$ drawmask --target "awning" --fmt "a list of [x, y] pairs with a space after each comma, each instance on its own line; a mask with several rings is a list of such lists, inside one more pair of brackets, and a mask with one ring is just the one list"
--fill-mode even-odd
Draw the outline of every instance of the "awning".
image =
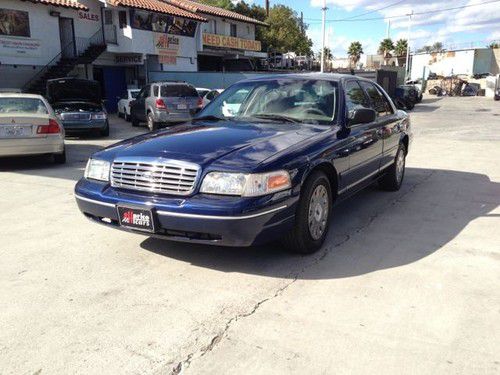
[[80, 3], [75, 0], [22, 0], [24, 1], [28, 1], [36, 4], [40, 4], [57, 6], [76, 9], [79, 10], [83, 10], [87, 11], [88, 7]]
[[178, 7], [159, 0], [106, 0], [110, 5], [117, 6], [121, 6], [140, 9], [148, 10], [161, 13], [168, 14], [173, 16], [186, 18], [202, 22], [207, 22], [206, 19], [189, 11], [187, 11]]

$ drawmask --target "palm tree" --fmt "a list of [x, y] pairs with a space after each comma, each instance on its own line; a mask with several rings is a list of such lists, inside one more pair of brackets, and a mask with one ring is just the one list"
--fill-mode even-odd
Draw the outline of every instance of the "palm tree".
[[406, 39], [399, 39], [396, 43], [394, 50], [396, 56], [401, 57], [406, 57], [408, 48], [408, 43]]
[[360, 59], [362, 54], [364, 53], [361, 43], [358, 41], [356, 41], [351, 43], [349, 47], [347, 52], [349, 57], [352, 64], [352, 65], [356, 66]]
[[379, 46], [378, 53], [382, 55], [384, 59], [384, 65], [388, 65], [389, 60], [392, 56], [391, 52], [394, 50], [394, 45], [392, 39], [388, 38], [382, 40]]

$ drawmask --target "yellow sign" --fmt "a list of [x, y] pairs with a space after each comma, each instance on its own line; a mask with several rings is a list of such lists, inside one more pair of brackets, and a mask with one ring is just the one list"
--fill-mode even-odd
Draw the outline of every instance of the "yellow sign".
[[250, 40], [228, 36], [212, 34], [203, 33], [203, 45], [209, 46], [227, 48], [244, 50], [257, 51], [261, 51], [261, 42], [254, 40]]

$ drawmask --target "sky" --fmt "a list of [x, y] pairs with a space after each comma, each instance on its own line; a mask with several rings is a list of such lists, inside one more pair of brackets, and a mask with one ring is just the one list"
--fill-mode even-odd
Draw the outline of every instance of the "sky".
[[[365, 54], [372, 54], [376, 53], [379, 43], [387, 35], [388, 19], [365, 20], [369, 18], [393, 17], [390, 21], [390, 37], [394, 40], [408, 37], [408, 17], [399, 17], [410, 13], [433, 12], [421, 15], [414, 15], [412, 19], [410, 45], [413, 50], [441, 41], [447, 49], [475, 47], [484, 47], [494, 40], [500, 41], [500, 1], [484, 0], [371, 0], [327, 0], [327, 20], [335, 20], [348, 18], [363, 20], [354, 22], [339, 21], [331, 21], [326, 24], [327, 44], [335, 57], [345, 57], [347, 48], [352, 41], [361, 41]], [[309, 25], [307, 33], [314, 43], [313, 51], [321, 50], [321, 9], [323, 5], [323, 0], [271, 0], [271, 4], [285, 4], [299, 13], [302, 11], [304, 15], [304, 22]], [[464, 5], [482, 4], [460, 9], [450, 10], [443, 12], [434, 12], [438, 10], [464, 6]], [[264, 5], [264, 0], [246, 1]]]

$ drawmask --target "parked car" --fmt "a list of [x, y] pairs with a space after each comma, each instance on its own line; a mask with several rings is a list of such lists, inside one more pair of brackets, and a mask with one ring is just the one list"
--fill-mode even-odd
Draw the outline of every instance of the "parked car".
[[179, 123], [189, 121], [202, 108], [202, 100], [193, 86], [184, 82], [156, 82], [147, 85], [140, 91], [135, 100], [131, 102], [131, 120], [133, 126], [137, 126], [142, 122], [146, 122], [150, 131], [156, 130], [162, 123], [166, 124]]
[[209, 103], [212, 101], [224, 91], [223, 89], [214, 89], [216, 90], [211, 90], [202, 97], [203, 103], [203, 107], [204, 107]]
[[109, 125], [107, 113], [103, 104], [99, 82], [89, 80], [74, 78], [60, 78], [47, 81], [47, 97], [67, 133], [89, 133], [96, 132], [105, 137], [109, 136]]
[[418, 92], [413, 85], [401, 85], [396, 88], [395, 92], [394, 103], [398, 109], [411, 110], [413, 109], [415, 105], [419, 100], [419, 96]]
[[209, 92], [211, 91], [210, 89], [206, 88], [196, 88], [196, 90], [199, 96], [202, 98]]
[[123, 117], [126, 121], [130, 121], [130, 105], [131, 101], [135, 100], [135, 99], [140, 91], [140, 89], [127, 89], [125, 93], [121, 96], [117, 104], [118, 110], [118, 115], [119, 117]]
[[[291, 251], [310, 254], [320, 248], [329, 230], [332, 204], [377, 181], [384, 190], [398, 190], [403, 182], [406, 156], [410, 146], [411, 134], [409, 117], [405, 112], [397, 110], [389, 97], [376, 83], [355, 76], [328, 74], [295, 74], [274, 76], [242, 81], [228, 88], [189, 123], [142, 135], [116, 144], [91, 156], [82, 179], [76, 185], [75, 194], [79, 209], [91, 220], [111, 227], [171, 240], [215, 245], [246, 246], [281, 239]], [[235, 101], [240, 100], [239, 110], [228, 114], [224, 113], [224, 103]]]
[[45, 98], [39, 95], [27, 94], [5, 93], [0, 93], [0, 157], [11, 156], [38, 155], [51, 154], [56, 164], [62, 164], [66, 162], [66, 157], [64, 141], [64, 130], [56, 116], [55, 112]]

